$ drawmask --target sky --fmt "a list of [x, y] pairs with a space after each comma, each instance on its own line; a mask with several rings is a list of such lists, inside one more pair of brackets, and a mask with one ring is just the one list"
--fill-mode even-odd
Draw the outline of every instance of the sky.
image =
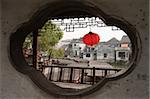
[[[86, 28], [76, 28], [75, 27], [74, 32], [68, 32], [64, 31], [64, 27], [66, 26], [61, 26], [60, 24], [60, 28], [63, 30], [64, 34], [62, 39], [61, 40], [73, 39], [83, 37], [83, 36], [91, 31], [91, 32], [96, 33], [100, 36], [100, 41], [107, 41], [114, 37], [119, 40], [121, 40], [122, 36], [127, 34], [122, 30], [112, 30], [112, 26], [102, 27], [93, 26], [89, 26]], [[69, 19], [65, 19], [64, 22], [69, 23], [70, 20]], [[101, 20], [98, 18], [98, 19], [96, 18], [97, 21], [103, 21]], [[85, 19], [86, 22], [88, 22], [88, 19]], [[53, 23], [58, 24], [57, 22], [53, 22]], [[116, 28], [115, 25], [114, 27]]]
[[[91, 32], [96, 33], [100, 36], [100, 41], [107, 41], [114, 37], [119, 40], [121, 40], [122, 36], [127, 34], [123, 31], [122, 30], [118, 30], [114, 31], [113, 32], [112, 27], [93, 27], [92, 29], [91, 27]], [[75, 29], [75, 31], [73, 32], [68, 32], [64, 31], [64, 34], [62, 40], [70, 39], [83, 37], [84, 35], [90, 32], [90, 29], [88, 28], [85, 29], [85, 28], [81, 29]]]

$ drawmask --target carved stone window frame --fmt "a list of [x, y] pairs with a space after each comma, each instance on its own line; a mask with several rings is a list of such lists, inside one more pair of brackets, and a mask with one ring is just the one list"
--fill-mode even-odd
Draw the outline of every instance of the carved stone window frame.
[[[13, 33], [10, 37], [10, 45], [9, 47], [10, 59], [12, 63], [16, 70], [24, 74], [29, 76], [34, 83], [40, 88], [49, 94], [51, 94], [58, 97], [59, 96], [69, 96], [73, 97], [84, 96], [94, 92], [102, 87], [107, 82], [111, 80], [114, 80], [122, 78], [126, 76], [133, 71], [137, 64], [140, 58], [142, 48], [141, 44], [141, 40], [139, 34], [134, 26], [122, 18], [116, 16], [108, 15], [101, 10], [97, 5], [91, 2], [67, 0], [68, 1], [56, 1], [52, 3], [46, 5], [36, 12], [29, 21], [24, 23], [17, 29], [15, 33]], [[56, 85], [47, 80], [41, 72], [36, 70], [35, 68], [28, 66], [28, 65], [25, 60], [22, 51], [22, 46], [25, 39], [28, 34], [36, 31], [44, 25], [46, 21], [53, 17], [57, 19], [57, 16], [64, 18], [65, 17], [80, 17], [85, 16], [87, 15], [94, 16], [98, 17], [104, 21], [106, 25], [111, 26], [116, 26], [123, 30], [129, 37], [131, 41], [132, 45], [132, 57], [128, 68], [123, 69], [123, 70], [115, 75], [106, 77], [103, 80], [92, 86], [84, 89], [79, 90], [69, 89], [59, 87]]]

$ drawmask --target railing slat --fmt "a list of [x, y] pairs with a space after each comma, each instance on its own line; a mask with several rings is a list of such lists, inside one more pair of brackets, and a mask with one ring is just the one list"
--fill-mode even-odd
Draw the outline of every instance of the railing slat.
[[95, 81], [95, 67], [93, 67], [93, 80], [92, 84], [94, 85]]
[[104, 75], [104, 77], [107, 76], [107, 70], [105, 70]]
[[81, 80], [81, 84], [83, 84], [84, 74], [84, 69], [82, 69]]
[[61, 66], [60, 70], [59, 81], [60, 83], [62, 79], [61, 80], [62, 76], [62, 70], [63, 70]]
[[53, 67], [51, 67], [50, 76], [49, 75], [49, 80], [53, 80], [51, 79], [52, 77]]
[[72, 83], [72, 79], [73, 73], [73, 68], [72, 66], [70, 73], [70, 78], [69, 82]]

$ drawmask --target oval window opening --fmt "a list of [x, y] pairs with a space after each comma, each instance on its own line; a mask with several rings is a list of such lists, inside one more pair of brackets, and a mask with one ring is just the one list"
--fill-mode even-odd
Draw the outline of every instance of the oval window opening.
[[130, 40], [127, 34], [122, 30], [118, 27], [114, 26], [108, 26], [98, 17], [81, 17], [79, 18], [68, 18], [58, 19], [52, 18], [47, 21], [41, 29], [38, 29], [38, 33], [34, 33], [32, 32], [27, 35], [24, 41], [22, 48], [23, 55], [25, 59], [29, 66], [36, 68], [36, 70], [41, 72], [45, 78], [58, 86], [64, 88], [79, 89], [83, 89], [89, 87], [98, 83], [104, 78], [110, 77], [117, 74], [122, 70], [128, 68], [130, 61], [132, 57], [132, 45]]

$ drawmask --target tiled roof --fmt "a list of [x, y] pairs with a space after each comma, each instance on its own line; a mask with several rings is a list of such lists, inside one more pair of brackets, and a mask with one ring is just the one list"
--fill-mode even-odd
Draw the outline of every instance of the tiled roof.
[[80, 39], [72, 39], [71, 43], [83, 43], [82, 40], [82, 38], [78, 38]]
[[107, 40], [107, 44], [118, 43], [119, 43], [119, 40], [118, 40], [114, 37], [108, 41]]
[[120, 43], [130, 43], [130, 40], [128, 36], [126, 35], [124, 35], [121, 40]]

